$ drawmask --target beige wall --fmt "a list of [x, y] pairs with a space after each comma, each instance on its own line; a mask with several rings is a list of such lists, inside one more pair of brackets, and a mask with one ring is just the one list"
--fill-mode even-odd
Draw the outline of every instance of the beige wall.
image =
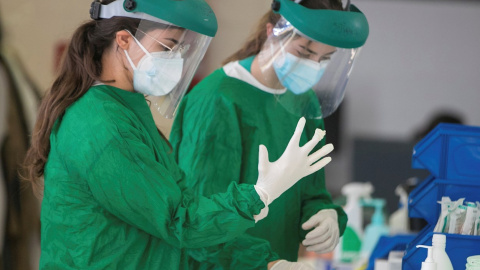
[[45, 1], [23, 0], [0, 0], [0, 17], [2, 21], [5, 34], [5, 41], [16, 49], [20, 57], [25, 64], [28, 71], [38, 85], [42, 90], [46, 89], [53, 79], [53, 61], [54, 47], [57, 42], [68, 39], [71, 34], [80, 23], [88, 18], [89, 5], [89, 1], [80, 1], [76, 0], [60, 1], [47, 0]]
[[[0, 17], [3, 25], [5, 40], [10, 45], [14, 47], [26, 66], [27, 70], [34, 81], [42, 91], [46, 90], [54, 79], [54, 53], [56, 45], [69, 39], [74, 30], [83, 22], [89, 19], [90, 0], [72, 0], [60, 1], [46, 0], [42, 1], [28, 0], [0, 0]], [[220, 66], [220, 62], [240, 47], [257, 21], [270, 7], [271, 0], [207, 0], [217, 15], [219, 26], [217, 35], [212, 42], [205, 58], [204, 63], [199, 71], [201, 75], [205, 76]], [[155, 120], [163, 132], [168, 135], [172, 121], [156, 116]]]
[[[2, 21], [5, 34], [5, 40], [11, 45], [15, 47], [33, 78], [40, 88], [44, 90], [51, 84], [54, 74], [53, 70], [54, 48], [58, 42], [67, 40], [79, 24], [90, 18], [88, 14], [91, 1], [87, 0], [73, 0], [59, 1], [47, 0], [43, 1], [27, 0], [0, 0], [0, 17]], [[207, 74], [215, 69], [224, 58], [240, 47], [255, 22], [270, 6], [270, 0], [208, 0], [217, 15], [219, 30], [217, 36], [211, 44], [202, 73]]]

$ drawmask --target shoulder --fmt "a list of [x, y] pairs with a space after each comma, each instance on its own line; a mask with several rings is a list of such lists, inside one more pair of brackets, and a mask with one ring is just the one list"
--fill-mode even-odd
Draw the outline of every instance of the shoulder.
[[230, 94], [235, 87], [235, 81], [237, 80], [226, 75], [222, 68], [216, 70], [198, 83], [184, 98], [180, 107], [180, 109], [187, 107], [195, 106], [208, 107], [212, 109], [216, 106], [229, 106], [226, 104], [230, 104], [234, 103], [234, 99], [231, 94]]
[[59, 135], [62, 134], [65, 140], [106, 142], [117, 136], [120, 133], [131, 133], [138, 129], [136, 126], [138, 121], [135, 121], [135, 115], [129, 108], [110, 96], [104, 94], [100, 91], [88, 91], [85, 95], [68, 108], [60, 122], [59, 129]]

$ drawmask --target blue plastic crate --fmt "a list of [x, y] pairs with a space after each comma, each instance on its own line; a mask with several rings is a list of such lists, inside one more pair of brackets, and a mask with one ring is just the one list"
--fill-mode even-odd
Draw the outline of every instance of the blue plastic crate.
[[406, 250], [407, 245], [416, 237], [412, 234], [399, 234], [401, 235], [387, 236], [381, 236], [370, 257], [368, 265], [366, 270], [374, 270], [375, 262], [376, 259], [384, 258], [388, 258], [390, 251], [402, 251]]
[[[471, 236], [455, 234], [446, 234], [446, 251], [452, 263], [454, 270], [465, 269], [465, 266], [467, 257], [480, 254], [480, 236]], [[421, 264], [427, 257], [427, 251], [424, 249], [416, 249], [412, 244], [406, 252], [402, 262], [402, 270], [416, 270], [421, 269]], [[419, 245], [426, 245], [431, 246], [433, 233], [431, 231], [425, 235], [421, 235], [420, 239], [415, 243]]]
[[447, 179], [437, 179], [430, 177], [409, 194], [409, 216], [411, 217], [422, 218], [426, 220], [428, 224], [433, 225], [437, 224], [441, 209], [441, 205], [436, 202], [441, 201], [442, 196], [448, 196], [453, 201], [464, 198], [468, 201], [480, 201], [480, 181], [475, 181], [471, 180], [469, 181], [453, 179], [445, 180]]
[[419, 232], [411, 242], [407, 244], [406, 253], [410, 250], [415, 249], [417, 245], [420, 245], [423, 238], [430, 233], [432, 233], [435, 226], [436, 225], [427, 225]]
[[480, 127], [476, 127], [456, 124], [447, 124], [443, 123], [438, 125], [424, 138], [415, 146], [412, 158], [412, 168], [427, 169], [431, 174], [437, 178], [463, 180], [480, 180]]
[[409, 217], [416, 218], [423, 218], [426, 216], [424, 211], [426, 210], [421, 208], [420, 208], [417, 201], [422, 197], [425, 189], [430, 189], [432, 184], [435, 180], [435, 177], [432, 175], [430, 175], [418, 185], [415, 189], [411, 191], [409, 195], [408, 206], [408, 211]]
[[[438, 220], [441, 206], [437, 202], [444, 196], [448, 196], [452, 200], [464, 198], [468, 201], [480, 201], [480, 127], [476, 127], [454, 124], [440, 124], [415, 146], [412, 158], [412, 168], [426, 169], [432, 174], [420, 184], [409, 196], [409, 216], [425, 219], [429, 225], [422, 230], [408, 245], [402, 264], [402, 270], [416, 270], [421, 268], [421, 264], [427, 256], [427, 251], [423, 249], [417, 249], [415, 245], [432, 245], [433, 230]], [[460, 269], [465, 269], [466, 257], [480, 254], [480, 236], [471, 236], [455, 234], [446, 234], [447, 239], [446, 250], [455, 270]]]

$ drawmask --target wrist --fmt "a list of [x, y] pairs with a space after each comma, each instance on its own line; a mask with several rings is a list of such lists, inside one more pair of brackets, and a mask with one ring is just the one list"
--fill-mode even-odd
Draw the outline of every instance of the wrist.
[[269, 200], [269, 196], [267, 192], [261, 187], [258, 185], [254, 185], [254, 188], [257, 193], [264, 204], [266, 208], [270, 204]]
[[270, 270], [271, 270], [273, 266], [277, 263], [281, 261], [282, 260], [274, 260], [276, 261], [269, 262], [267, 265], [267, 269]]

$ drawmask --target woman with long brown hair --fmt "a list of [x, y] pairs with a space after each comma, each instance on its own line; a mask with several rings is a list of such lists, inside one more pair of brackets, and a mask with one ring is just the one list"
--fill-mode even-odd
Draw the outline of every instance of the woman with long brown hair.
[[308, 154], [321, 139], [320, 132], [306, 146], [300, 147], [298, 143], [305, 121], [301, 118], [294, 135], [282, 158], [271, 164], [264, 155], [259, 166], [258, 180], [255, 185], [232, 184], [226, 192], [208, 197], [194, 196], [185, 189], [183, 172], [178, 168], [168, 143], [155, 126], [145, 95], [152, 96], [152, 104], [163, 115], [172, 116], [211, 40], [218, 28], [211, 8], [203, 1], [109, 0], [92, 3], [90, 13], [92, 20], [79, 27], [73, 35], [59, 74], [42, 102], [25, 163], [28, 178], [43, 197], [41, 217], [41, 256], [40, 269], [98, 269], [102, 268], [141, 269], [183, 269], [187, 267], [183, 248], [199, 248], [218, 244], [232, 239], [267, 215], [267, 205], [303, 177], [320, 169], [329, 162], [330, 158], [320, 159], [328, 153], [324, 151], [313, 156]]
[[[358, 50], [366, 41], [368, 34], [368, 24], [364, 15], [354, 6], [347, 3], [344, 8], [340, 0], [275, 0], [270, 11], [261, 18], [255, 31], [242, 48], [226, 60], [223, 67], [215, 71], [196, 86], [183, 100], [178, 110], [170, 137], [180, 167], [189, 175], [187, 186], [195, 189], [198, 195], [208, 195], [225, 191], [232, 182], [254, 184], [259, 151], [257, 145], [262, 144], [268, 147], [271, 158], [276, 159], [282, 155], [282, 146], [290, 140], [284, 133], [296, 125], [296, 119], [301, 116], [307, 118], [306, 133], [301, 140], [301, 145], [319, 129], [324, 129], [323, 119], [334, 111], [342, 100], [346, 83]], [[324, 173], [322, 169], [296, 185], [269, 207], [270, 215], [246, 232], [250, 235], [268, 241], [274, 251], [282, 258], [291, 261], [297, 261], [299, 244], [303, 243], [310, 252], [325, 253], [334, 249], [345, 229], [347, 218], [341, 207], [334, 204], [325, 186]], [[211, 266], [197, 263], [197, 268], [205, 269]], [[197, 253], [190, 252], [194, 265]], [[229, 170], [222, 169], [229, 163]], [[244, 260], [256, 260], [253, 256]], [[283, 261], [280, 265], [289, 264]]]

